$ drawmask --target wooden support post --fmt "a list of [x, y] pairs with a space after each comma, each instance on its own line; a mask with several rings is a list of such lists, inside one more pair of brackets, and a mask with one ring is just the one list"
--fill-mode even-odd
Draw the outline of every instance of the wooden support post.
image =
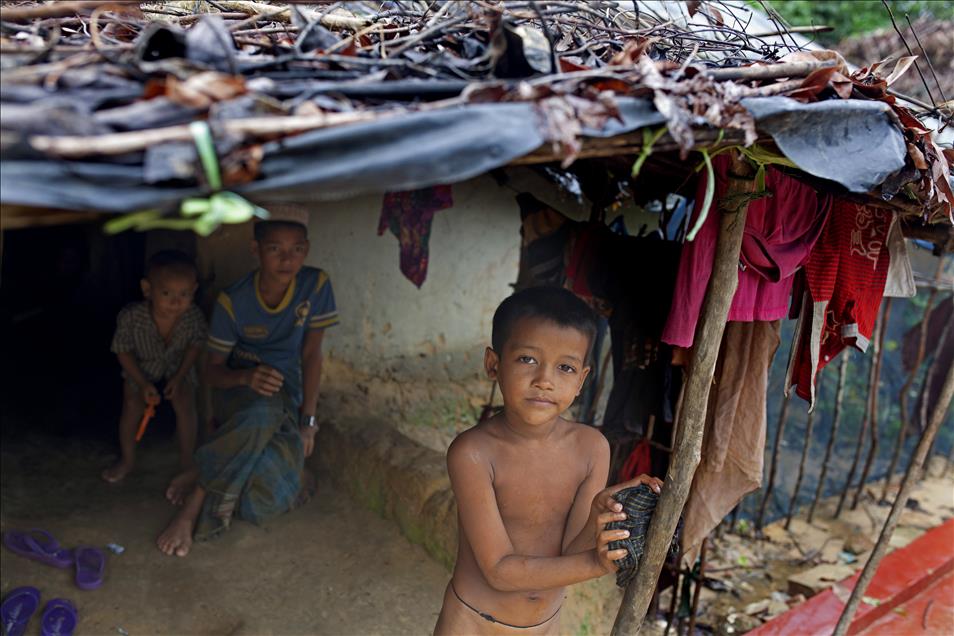
[[[804, 475], [804, 470], [813, 436], [813, 427], [815, 415], [815, 408], [808, 413], [806, 426], [805, 437], [796, 480], [789, 504], [784, 528], [788, 530], [796, 510], [797, 499]], [[816, 391], [816, 403], [820, 405], [821, 385], [821, 381]]]
[[872, 376], [872, 383], [869, 388], [869, 430], [871, 439], [868, 453], [856, 492], [852, 501], [851, 510], [856, 509], [862, 496], [871, 467], [879, 447], [878, 406], [878, 395], [880, 387], [880, 379], [884, 348], [883, 346], [885, 334], [889, 323], [893, 299], [889, 297], [885, 302], [878, 330], [872, 342], [874, 348], [873, 355], [874, 370]]
[[778, 469], [778, 459], [781, 443], [783, 441], [788, 409], [791, 399], [791, 394], [784, 397], [779, 415], [769, 470], [769, 478], [763, 494], [755, 524], [756, 531], [760, 533], [764, 525], [764, 519], [768, 503], [771, 498]]
[[916, 448], [890, 512], [871, 555], [853, 589], [834, 631], [834, 636], [846, 636], [857, 608], [867, 589], [887, 549], [894, 530], [905, 507], [927, 456], [928, 450], [935, 438], [940, 425], [944, 420], [954, 394], [954, 366], [947, 369], [946, 378], [933, 412], [930, 423], [923, 433]]
[[808, 524], [812, 522], [817, 504], [823, 493], [828, 466], [835, 443], [841, 415], [849, 358], [849, 349], [842, 353], [839, 369], [838, 385], [835, 400], [832, 428], [822, 464], [818, 482], [815, 493], [808, 512], [807, 519]]
[[701, 314], [695, 333], [692, 358], [688, 370], [675, 445], [663, 488], [648, 531], [644, 553], [639, 563], [637, 573], [628, 585], [612, 631], [613, 636], [636, 634], [640, 629], [678, 522], [688, 496], [693, 476], [700, 459], [708, 397], [730, 305], [738, 284], [738, 263], [749, 200], [756, 187], [753, 167], [733, 152], [730, 180], [727, 195], [719, 201], [721, 216], [712, 272]]

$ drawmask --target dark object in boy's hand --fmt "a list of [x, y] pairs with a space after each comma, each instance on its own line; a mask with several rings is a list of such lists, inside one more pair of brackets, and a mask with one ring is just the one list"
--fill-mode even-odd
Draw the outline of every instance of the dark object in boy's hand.
[[[623, 540], [613, 541], [608, 544], [609, 550], [625, 549], [628, 555], [616, 562], [619, 568], [615, 577], [618, 587], [625, 587], [635, 575], [639, 561], [643, 553], [649, 525], [659, 497], [648, 485], [642, 485], [621, 490], [613, 495], [614, 499], [622, 505], [626, 518], [620, 521], [614, 521], [605, 525], [607, 530], [620, 529], [629, 530], [629, 537]], [[681, 526], [681, 519], [670, 546], [670, 551], [673, 555], [678, 551], [679, 537]]]

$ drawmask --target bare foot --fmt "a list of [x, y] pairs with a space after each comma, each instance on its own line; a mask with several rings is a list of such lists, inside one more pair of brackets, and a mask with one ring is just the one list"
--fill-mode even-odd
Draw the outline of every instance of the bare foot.
[[104, 470], [101, 474], [102, 479], [109, 483], [116, 483], [122, 481], [133, 469], [133, 465], [130, 463], [126, 463], [121, 461], [113, 466]]
[[198, 468], [194, 466], [182, 472], [172, 479], [165, 493], [166, 498], [175, 505], [181, 506], [189, 493], [193, 490], [198, 478]]
[[193, 521], [179, 513], [170, 523], [167, 527], [159, 536], [157, 540], [157, 546], [165, 555], [183, 557], [187, 555], [191, 547], [192, 543]]
[[292, 504], [291, 509], [293, 510], [302, 506], [312, 499], [317, 493], [317, 481], [313, 472], [306, 468], [303, 468], [301, 478], [301, 486], [295, 500]]

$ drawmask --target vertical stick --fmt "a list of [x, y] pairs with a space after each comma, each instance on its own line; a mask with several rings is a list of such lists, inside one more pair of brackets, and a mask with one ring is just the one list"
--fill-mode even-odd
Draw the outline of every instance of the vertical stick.
[[688, 630], [687, 634], [691, 635], [695, 633], [695, 628], [698, 606], [701, 590], [703, 583], [707, 557], [707, 553], [708, 537], [704, 538], [701, 548], [699, 559], [700, 559], [699, 574], [694, 590], [692, 599]]
[[755, 524], [756, 530], [760, 532], [763, 528], [765, 515], [768, 503], [771, 498], [776, 478], [778, 467], [778, 457], [784, 434], [789, 404], [791, 399], [791, 395], [784, 397], [778, 419], [776, 436], [774, 441], [768, 480], [759, 509]]
[[[872, 387], [876, 364], [873, 359], [869, 365], [869, 395], [865, 402], [865, 406], [862, 424], [858, 433], [858, 438], [853, 460], [843, 489], [838, 502], [834, 516], [835, 518], [839, 517], [842, 511], [853, 482], [858, 467], [864, 444], [865, 435], [870, 419], [870, 387]], [[880, 315], [875, 326], [875, 337], [877, 332], [880, 322]]]
[[648, 531], [645, 550], [636, 574], [628, 585], [612, 631], [613, 636], [630, 635], [639, 631], [677, 524], [687, 499], [693, 476], [700, 459], [708, 397], [730, 305], [738, 284], [738, 263], [749, 200], [755, 189], [754, 169], [736, 153], [733, 157], [726, 196], [720, 200], [721, 216], [712, 271], [694, 341], [694, 350], [688, 371], [675, 446], [664, 485]]
[[[796, 482], [790, 500], [784, 528], [788, 530], [790, 526], [792, 518], [796, 508], [796, 502], [803, 478], [805, 465], [810, 447], [812, 442], [814, 420], [816, 409], [813, 409], [808, 413], [806, 426], [805, 437]], [[820, 404], [821, 387], [823, 383], [819, 382], [819, 385], [816, 391], [816, 404]]]
[[833, 422], [829, 440], [826, 449], [814, 497], [810, 506], [807, 518], [808, 523], [812, 522], [817, 504], [822, 495], [827, 472], [828, 465], [835, 443], [841, 415], [850, 352], [846, 350], [842, 354], [841, 362], [839, 366], [839, 376], [834, 408]]
[[874, 350], [874, 370], [872, 383], [869, 387], [869, 429], [871, 436], [869, 450], [861, 476], [858, 487], [851, 504], [851, 509], [856, 510], [862, 494], [874, 459], [879, 448], [878, 405], [878, 396], [880, 385], [880, 377], [883, 358], [883, 342], [889, 323], [893, 299], [889, 297], [885, 302], [878, 332], [873, 342]]
[[680, 540], [680, 547], [675, 565], [672, 570], [674, 578], [673, 583], [669, 611], [668, 609], [667, 622], [662, 636], [667, 636], [676, 616], [677, 606], [679, 595], [679, 586], [681, 571], [681, 566], [683, 555]]
[[836, 626], [833, 636], [846, 636], [857, 608], [887, 549], [891, 537], [909, 498], [917, 477], [925, 461], [928, 449], [933, 442], [954, 396], [954, 365], [947, 369], [945, 381], [932, 415], [930, 424], [924, 431], [916, 448], [890, 512], [871, 555], [854, 587]]
[[910, 424], [909, 399], [909, 393], [917, 374], [917, 372], [925, 357], [927, 334], [930, 315], [933, 310], [933, 304], [938, 291], [938, 282], [943, 271], [944, 258], [939, 256], [934, 278], [935, 284], [928, 297], [920, 324], [917, 355], [904, 384], [900, 390], [899, 397], [900, 427], [879, 502], [884, 503], [906, 439], [908, 428]]
[[[939, 365], [938, 354], [931, 363], [926, 371], [922, 386], [921, 407], [920, 419], [921, 423], [921, 430], [926, 429], [928, 422], [927, 409], [930, 396], [932, 382]], [[928, 455], [919, 477], [919, 481], [923, 480], [929, 467], [930, 460], [933, 453], [935, 438], [928, 450]], [[941, 336], [936, 345], [940, 346], [945, 343], [952, 329], [952, 323], [948, 322], [945, 326]]]

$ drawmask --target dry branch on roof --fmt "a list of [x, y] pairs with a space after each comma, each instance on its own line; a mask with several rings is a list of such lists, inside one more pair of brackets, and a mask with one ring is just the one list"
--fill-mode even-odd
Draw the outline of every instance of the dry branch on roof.
[[[720, 1], [688, 3], [703, 26], [688, 27], [638, 2], [630, 12], [621, 3], [604, 1], [347, 2], [296, 4], [229, 0], [225, 1], [7, 3], [2, 8], [0, 43], [4, 113], [2, 149], [25, 144], [52, 157], [109, 157], [161, 143], [188, 142], [187, 123], [206, 118], [216, 133], [221, 162], [242, 165], [241, 179], [255, 179], [255, 164], [243, 159], [258, 154], [260, 143], [320, 128], [351, 125], [426, 109], [441, 109], [474, 102], [532, 102], [552, 158], [566, 165], [587, 152], [581, 130], [598, 129], [618, 116], [617, 101], [621, 96], [649, 99], [666, 119], [666, 148], [675, 142], [681, 154], [740, 136], [746, 146], [759, 136], [752, 115], [739, 103], [743, 97], [784, 95], [806, 102], [834, 99], [870, 99], [890, 104], [908, 143], [908, 163], [876, 195], [918, 205], [925, 220], [949, 218], [954, 195], [949, 184], [951, 153], [938, 147], [916, 113], [902, 105], [890, 89], [911, 63], [877, 63], [851, 75], [840, 55], [829, 51], [799, 52], [783, 38], [747, 34], [740, 10]], [[640, 145], [618, 144], [619, 153], [635, 153]], [[602, 142], [598, 156], [611, 146]]]

